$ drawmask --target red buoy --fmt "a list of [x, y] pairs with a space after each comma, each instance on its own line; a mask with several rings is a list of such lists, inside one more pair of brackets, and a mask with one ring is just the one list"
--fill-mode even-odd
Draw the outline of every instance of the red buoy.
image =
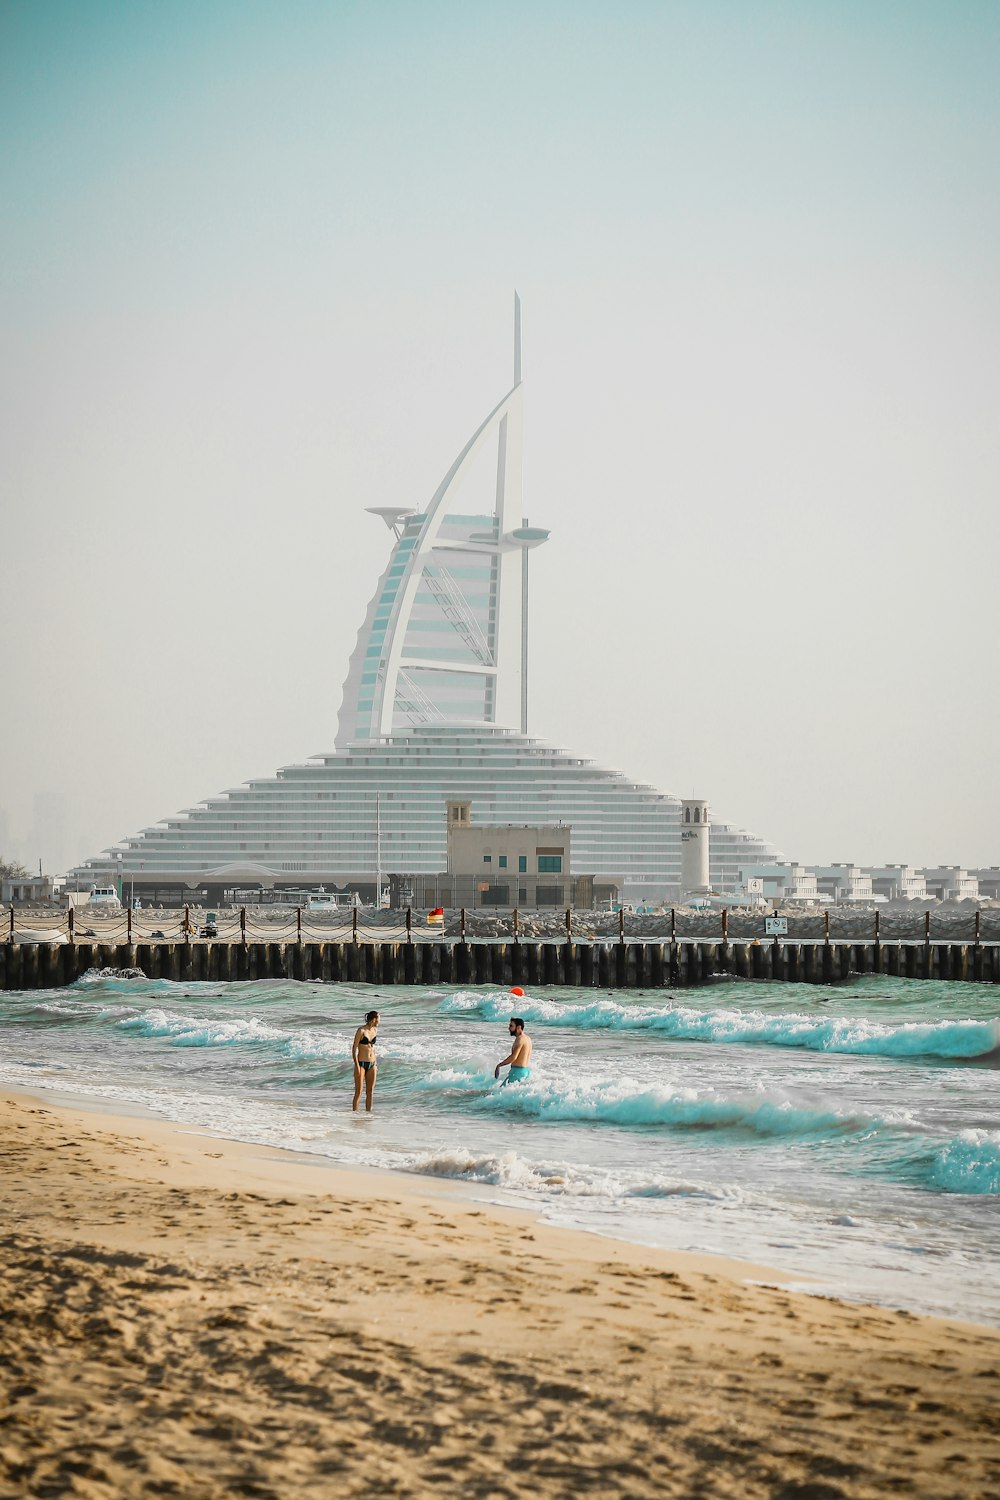
[[511, 996], [524, 997], [525, 991], [519, 986], [513, 986], [510, 992]]

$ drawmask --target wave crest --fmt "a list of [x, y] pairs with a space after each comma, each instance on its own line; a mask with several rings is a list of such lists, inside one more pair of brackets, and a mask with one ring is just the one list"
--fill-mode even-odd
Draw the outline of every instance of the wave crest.
[[803, 1106], [762, 1094], [726, 1097], [697, 1091], [642, 1087], [629, 1080], [587, 1081], [561, 1088], [535, 1080], [509, 1088], [492, 1089], [474, 1101], [478, 1107], [514, 1113], [542, 1120], [701, 1131], [728, 1130], [765, 1138], [810, 1138], [846, 1135], [875, 1128], [879, 1122], [868, 1116], [845, 1114], [829, 1108]]
[[164, 1039], [177, 1046], [202, 1047], [284, 1040], [288, 1034], [254, 1018], [224, 1020], [194, 1017], [168, 1012], [160, 1008], [154, 1008], [122, 1020], [117, 1023], [120, 1028], [149, 1038]]
[[929, 1173], [930, 1182], [935, 1187], [951, 1193], [987, 1195], [1000, 1193], [1000, 1132], [980, 1129], [966, 1129], [937, 1152]]
[[[724, 1044], [758, 1044], [831, 1053], [909, 1058], [924, 1057], [963, 1060], [985, 1057], [1000, 1049], [1000, 1019], [929, 1022], [906, 1022], [893, 1026], [863, 1018], [825, 1017], [820, 1019], [802, 1014], [768, 1015], [760, 1011], [722, 1010], [701, 1011], [681, 1006], [624, 1005], [607, 999], [576, 1005], [526, 997], [517, 1001], [520, 1014], [534, 1023], [582, 1030], [651, 1031], [669, 1039]], [[475, 1014], [490, 1021], [507, 1019], [510, 1009], [510, 997], [463, 992], [445, 997], [438, 1008], [445, 1014]]]
[[660, 1176], [628, 1180], [619, 1179], [612, 1174], [595, 1168], [585, 1171], [564, 1163], [530, 1162], [513, 1151], [499, 1154], [475, 1153], [465, 1148], [427, 1153], [415, 1159], [410, 1169], [421, 1174], [458, 1179], [516, 1190], [576, 1197], [623, 1199], [640, 1198], [697, 1197], [715, 1200], [739, 1197], [737, 1190], [708, 1187], [703, 1184]]

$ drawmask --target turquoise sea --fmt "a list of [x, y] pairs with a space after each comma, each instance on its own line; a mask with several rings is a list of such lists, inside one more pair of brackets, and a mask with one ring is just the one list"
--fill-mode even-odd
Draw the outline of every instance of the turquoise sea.
[[[650, 1244], [746, 1259], [777, 1268], [787, 1283], [908, 1309], [1000, 1325], [1000, 995], [992, 986], [866, 978], [833, 988], [724, 982], [698, 991], [616, 992], [541, 990], [517, 999], [497, 988], [384, 988], [280, 982], [184, 984], [91, 973], [66, 990], [0, 994], [0, 1083], [157, 1115], [227, 1137], [295, 1149], [333, 1162], [463, 1180], [488, 1199], [530, 1209], [551, 1222]], [[352, 1115], [350, 1039], [370, 1007], [382, 1011], [375, 1113]], [[509, 1049], [508, 1017], [524, 1015], [536, 1048], [532, 1078], [524, 1085], [499, 1089], [492, 1068]]]

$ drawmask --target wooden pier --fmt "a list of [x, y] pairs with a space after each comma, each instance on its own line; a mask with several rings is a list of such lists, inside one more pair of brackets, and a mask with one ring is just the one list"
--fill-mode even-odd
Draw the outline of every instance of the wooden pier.
[[59, 944], [16, 942], [0, 943], [0, 989], [7, 991], [57, 988], [71, 984], [89, 971], [140, 970], [145, 977], [178, 982], [284, 980], [330, 983], [434, 986], [438, 984], [560, 986], [614, 990], [681, 988], [704, 985], [726, 977], [777, 982], [827, 984], [843, 982], [853, 975], [880, 974], [916, 979], [1000, 983], [1000, 944], [932, 942], [717, 942], [683, 939], [673, 942], [449, 942], [354, 941], [101, 943], [84, 941]]

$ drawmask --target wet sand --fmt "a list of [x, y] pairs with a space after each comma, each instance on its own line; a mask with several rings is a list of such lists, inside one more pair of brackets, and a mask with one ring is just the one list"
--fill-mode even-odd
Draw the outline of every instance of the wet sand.
[[803, 1500], [885, 1496], [1000, 1497], [1000, 1334], [992, 1329], [892, 1313], [747, 1283], [774, 1274], [739, 1263], [663, 1253], [539, 1225], [527, 1215], [485, 1206], [456, 1185], [326, 1168], [280, 1152], [234, 1144], [158, 1122], [79, 1112], [20, 1094], [0, 1097], [0, 1496], [320, 1496], [764, 1496]]

